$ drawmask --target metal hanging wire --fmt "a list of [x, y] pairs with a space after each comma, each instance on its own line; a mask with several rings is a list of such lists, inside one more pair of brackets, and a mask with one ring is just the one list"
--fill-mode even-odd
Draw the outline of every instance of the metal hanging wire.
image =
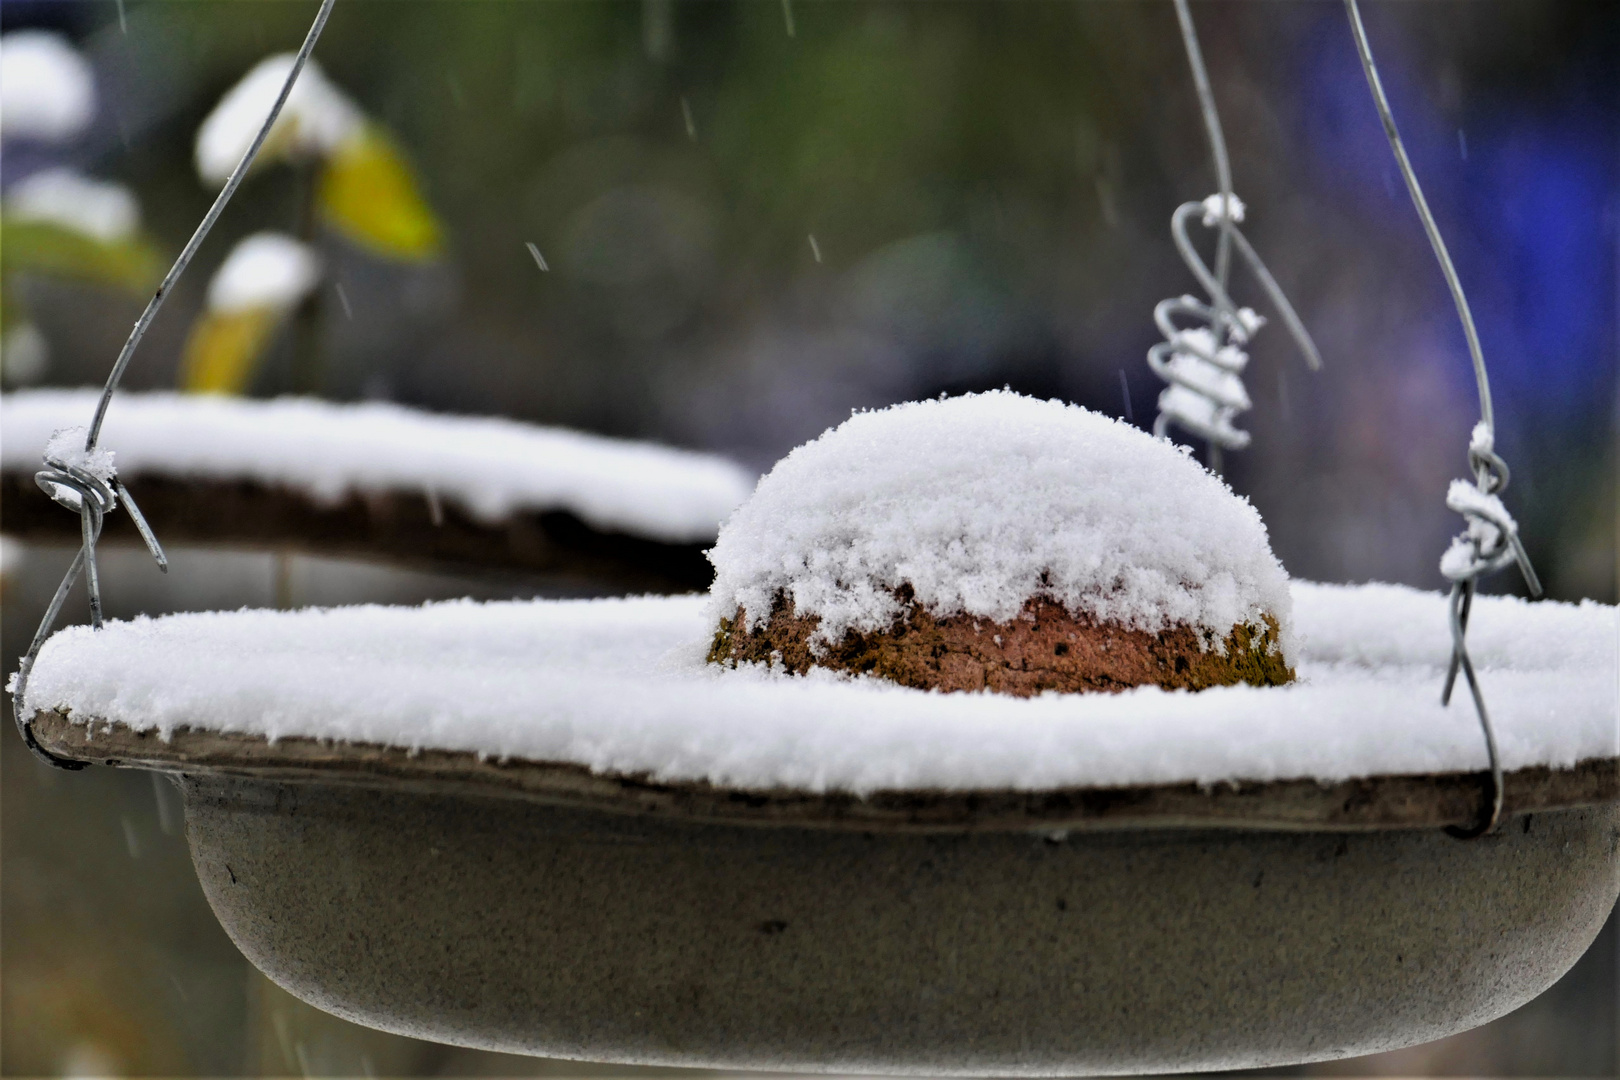
[[[1220, 191], [1202, 201], [1182, 204], [1172, 215], [1172, 234], [1179, 253], [1209, 298], [1207, 302], [1190, 295], [1163, 300], [1155, 308], [1154, 319], [1165, 339], [1148, 350], [1148, 365], [1167, 385], [1160, 395], [1154, 435], [1166, 438], [1171, 424], [1207, 441], [1209, 468], [1220, 472], [1223, 450], [1240, 450], [1250, 443], [1250, 434], [1233, 426], [1234, 419], [1252, 406], [1241, 377], [1250, 357], [1243, 348], [1266, 320], [1249, 308], [1237, 308], [1228, 291], [1233, 248], [1254, 274], [1285, 323], [1310, 369], [1320, 370], [1321, 356], [1298, 314], [1239, 227], [1247, 210], [1232, 190], [1231, 172], [1225, 139], [1187, 0], [1174, 2], [1215, 165]], [[1188, 225], [1196, 215], [1205, 227], [1217, 229], [1215, 265], [1212, 271], [1191, 241]]]
[[1466, 643], [1466, 629], [1479, 578], [1516, 563], [1533, 598], [1542, 596], [1542, 587], [1519, 537], [1517, 524], [1499, 498], [1511, 479], [1507, 465], [1495, 451], [1495, 421], [1490, 386], [1479, 338], [1463, 288], [1399, 135], [1387, 97], [1382, 86], [1356, 0], [1344, 0], [1360, 60], [1388, 140], [1449, 289], [1465, 335], [1476, 380], [1481, 418], [1471, 433], [1468, 455], [1474, 481], [1453, 480], [1447, 494], [1446, 505], [1466, 519], [1466, 530], [1454, 539], [1440, 562], [1441, 573], [1452, 582], [1449, 605], [1452, 652], [1441, 703], [1448, 705], [1460, 669], [1468, 683], [1486, 745], [1489, 764], [1489, 806], [1479, 822], [1466, 828], [1452, 827], [1451, 834], [1468, 839], [1494, 830], [1502, 816], [1504, 797], [1503, 776], [1493, 729]]
[[[37, 743], [24, 704], [28, 679], [43, 644], [53, 628], [68, 595], [82, 572], [86, 576], [92, 627], [99, 630], [103, 622], [99, 575], [94, 551], [106, 517], [122, 501], [162, 572], [167, 572], [168, 562], [157, 540], [127, 489], [117, 478], [110, 454], [96, 449], [110, 403], [138, 345], [170, 292], [215, 224], [257, 156], [325, 26], [336, 0], [324, 0], [270, 111], [240, 162], [148, 303], [113, 365], [89, 428], [57, 433], [47, 448], [44, 469], [36, 474], [36, 484], [57, 503], [81, 516], [81, 546], [54, 595], [11, 684], [15, 724], [31, 752], [49, 765], [70, 771], [84, 768], [83, 763], [59, 758]], [[66, 435], [75, 440], [80, 430], [85, 430], [83, 449], [74, 448]]]

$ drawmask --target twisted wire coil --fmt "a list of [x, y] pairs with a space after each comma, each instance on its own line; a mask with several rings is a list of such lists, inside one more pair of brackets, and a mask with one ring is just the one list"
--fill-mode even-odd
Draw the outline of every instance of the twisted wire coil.
[[45, 468], [35, 474], [35, 483], [56, 503], [79, 514], [81, 525], [81, 545], [50, 603], [28, 651], [21, 660], [13, 689], [14, 703], [19, 712], [19, 729], [29, 750], [51, 765], [68, 770], [83, 769], [83, 763], [53, 756], [38, 743], [29, 724], [21, 720], [22, 699], [30, 672], [40, 649], [53, 627], [67, 596], [82, 571], [86, 577], [92, 628], [100, 629], [103, 621], [99, 576], [94, 552], [107, 515], [122, 501], [162, 573], [168, 570], [167, 558], [134, 499], [110, 468], [104, 476], [78, 463], [47, 453], [44, 460]]
[[1211, 271], [1189, 237], [1189, 222], [1197, 215], [1206, 228], [1219, 229], [1264, 288], [1312, 370], [1321, 369], [1321, 359], [1316, 345], [1268, 268], [1238, 226], [1245, 216], [1245, 205], [1234, 195], [1215, 194], [1200, 202], [1183, 203], [1171, 216], [1172, 235], [1181, 257], [1210, 299], [1206, 303], [1189, 294], [1159, 302], [1154, 311], [1155, 322], [1165, 339], [1147, 352], [1150, 369], [1167, 384], [1158, 399], [1154, 435], [1165, 438], [1172, 424], [1208, 442], [1212, 451], [1244, 449], [1251, 441], [1250, 433], [1234, 427], [1233, 420], [1252, 405], [1241, 377], [1250, 357], [1243, 348], [1267, 321], [1250, 308], [1235, 306], [1220, 275]]
[[1440, 561], [1441, 574], [1453, 583], [1448, 600], [1452, 652], [1442, 694], [1442, 705], [1449, 705], [1459, 671], [1464, 675], [1474, 702], [1486, 744], [1491, 784], [1489, 808], [1474, 826], [1450, 828], [1452, 835], [1469, 838], [1489, 832], [1501, 821], [1505, 796], [1502, 770], [1494, 732], [1466, 643], [1467, 626], [1479, 578], [1517, 564], [1533, 597], [1541, 596], [1542, 587], [1520, 539], [1517, 524], [1499, 497], [1511, 479], [1507, 464], [1494, 450], [1494, 433], [1483, 420], [1472, 431], [1468, 455], [1475, 481], [1453, 480], [1446, 497], [1447, 507], [1465, 518], [1465, 530], [1454, 539]]

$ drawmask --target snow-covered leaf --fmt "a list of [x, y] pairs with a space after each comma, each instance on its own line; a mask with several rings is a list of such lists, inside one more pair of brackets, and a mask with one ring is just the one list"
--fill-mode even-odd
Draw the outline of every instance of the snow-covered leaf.
[[52, 141], [66, 140], [82, 131], [91, 121], [95, 108], [95, 83], [90, 65], [61, 34], [42, 30], [20, 30], [0, 36], [0, 134], [7, 138], [21, 137]]

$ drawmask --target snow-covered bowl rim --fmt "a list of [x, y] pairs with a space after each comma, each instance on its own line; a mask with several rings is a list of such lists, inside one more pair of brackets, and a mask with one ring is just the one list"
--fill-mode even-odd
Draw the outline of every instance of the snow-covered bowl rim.
[[[704, 600], [699, 596], [186, 614], [61, 632], [44, 647], [26, 693], [42, 744], [60, 756], [186, 772], [243, 773], [512, 795], [643, 812], [776, 824], [960, 830], [1210, 825], [1318, 829], [1414, 827], [1471, 822], [1486, 794], [1484, 742], [1466, 697], [1439, 704], [1448, 646], [1443, 595], [1390, 586], [1329, 586], [1293, 583], [1302, 640], [1301, 679], [1285, 687], [1221, 687], [1194, 694], [1142, 688], [1115, 695], [940, 694], [822, 673], [805, 677], [704, 663]], [[1620, 730], [1616, 730], [1616, 608], [1483, 597], [1475, 603], [1471, 648], [1491, 700], [1511, 813], [1620, 800]]]

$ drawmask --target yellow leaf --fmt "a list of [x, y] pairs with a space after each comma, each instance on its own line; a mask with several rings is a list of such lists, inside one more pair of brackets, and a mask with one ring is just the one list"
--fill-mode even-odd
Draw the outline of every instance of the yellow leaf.
[[250, 308], [226, 313], [205, 312], [193, 326], [186, 345], [182, 364], [180, 385], [185, 391], [200, 393], [241, 394], [247, 389], [280, 320], [280, 312], [272, 308]]
[[74, 279], [142, 291], [155, 286], [161, 278], [163, 267], [156, 251], [144, 237], [106, 242], [51, 222], [0, 220], [0, 261], [6, 274], [21, 273]]
[[330, 153], [319, 179], [318, 202], [323, 217], [334, 229], [364, 247], [384, 256], [411, 261], [424, 261], [434, 258], [441, 248], [441, 227], [422, 197], [407, 162], [384, 130], [369, 124]]

